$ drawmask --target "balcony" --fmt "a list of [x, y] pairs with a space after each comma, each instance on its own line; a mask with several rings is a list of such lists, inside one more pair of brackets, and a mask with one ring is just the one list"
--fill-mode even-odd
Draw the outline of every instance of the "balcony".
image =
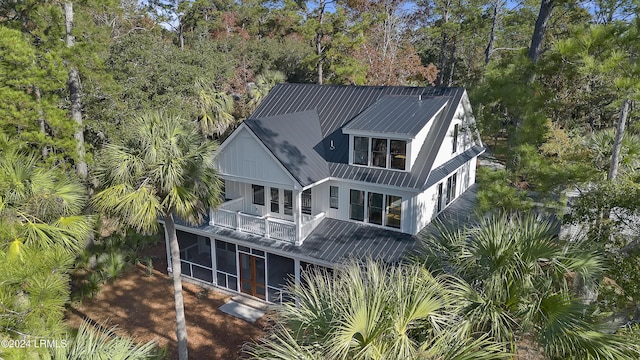
[[302, 241], [309, 235], [322, 220], [325, 216], [324, 212], [314, 216], [302, 214], [299, 236], [296, 231], [296, 222], [280, 219], [267, 215], [259, 216], [250, 214], [243, 212], [244, 206], [244, 197], [224, 202], [217, 210], [211, 210], [210, 225], [213, 225], [262, 236], [268, 238], [284, 241], [296, 245], [301, 245]]

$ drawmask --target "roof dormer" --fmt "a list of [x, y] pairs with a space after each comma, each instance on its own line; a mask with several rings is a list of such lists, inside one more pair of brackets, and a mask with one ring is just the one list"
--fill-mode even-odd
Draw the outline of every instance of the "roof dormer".
[[434, 118], [443, 110], [449, 101], [449, 97], [427, 97], [420, 96], [388, 96], [384, 97], [368, 108], [343, 127], [343, 133], [349, 135], [349, 163], [355, 165], [384, 168], [403, 171], [410, 171], [414, 161], [425, 140]]

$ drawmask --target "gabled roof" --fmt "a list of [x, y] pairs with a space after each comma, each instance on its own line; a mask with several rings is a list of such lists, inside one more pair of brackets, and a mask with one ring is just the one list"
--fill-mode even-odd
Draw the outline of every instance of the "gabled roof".
[[344, 132], [348, 133], [355, 132], [363, 132], [398, 135], [413, 138], [449, 101], [448, 97], [397, 96], [385, 96], [357, 116], [342, 128]]
[[324, 159], [324, 152], [321, 145], [322, 139], [319, 123], [318, 115], [315, 110], [273, 116], [257, 119], [249, 119], [244, 122], [248, 127], [280, 161], [298, 182], [303, 186], [311, 184], [326, 178], [330, 176], [328, 164]]
[[[424, 189], [438, 151], [465, 91], [463, 88], [357, 86], [301, 84], [279, 84], [274, 87], [245, 123], [295, 178], [303, 187], [328, 177], [362, 181], [405, 188]], [[380, 131], [386, 128], [389, 117], [394, 116], [393, 127], [405, 134], [414, 134], [436, 114], [434, 122], [410, 172], [349, 165], [349, 136], [343, 132], [343, 128], [359, 128]], [[398, 123], [398, 114], [412, 118], [415, 122]], [[375, 119], [369, 120], [365, 114], [371, 114]], [[419, 103], [418, 96], [422, 97], [423, 104]], [[424, 116], [417, 111], [424, 111]]]

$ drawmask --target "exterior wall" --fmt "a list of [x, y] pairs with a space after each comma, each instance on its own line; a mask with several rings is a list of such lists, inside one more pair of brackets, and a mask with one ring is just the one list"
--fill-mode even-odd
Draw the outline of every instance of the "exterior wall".
[[414, 235], [431, 222], [440, 213], [437, 211], [438, 191], [438, 184], [443, 183], [443, 190], [442, 211], [448, 206], [445, 202], [444, 198], [446, 197], [447, 190], [447, 179], [455, 173], [457, 178], [456, 183], [455, 196], [452, 202], [468, 189], [472, 185], [475, 183], [475, 177], [477, 158], [476, 156], [462, 166], [446, 176], [440, 181], [423, 192], [415, 196], [412, 200], [413, 207], [412, 211], [412, 215], [415, 220], [412, 232]]
[[[456, 110], [454, 118], [450, 124], [444, 139], [435, 160], [433, 167], [435, 168], [445, 163], [457, 154], [462, 152], [473, 146], [474, 142], [474, 132], [476, 131], [475, 120], [472, 115], [470, 103], [467, 95], [465, 91]], [[458, 135], [457, 148], [455, 155], [452, 151], [454, 128], [457, 123], [459, 127]]]
[[295, 184], [292, 178], [263, 146], [255, 138], [246, 128], [241, 128], [224, 146], [216, 158], [216, 166], [221, 175], [226, 178], [244, 179], [247, 183], [266, 184], [291, 187]]
[[[359, 223], [367, 223], [366, 216], [364, 222], [349, 219], [350, 197], [350, 189], [366, 191], [402, 197], [402, 211], [401, 228], [398, 229], [382, 225], [371, 224], [371, 226], [377, 226], [391, 230], [396, 230], [407, 233], [412, 232], [412, 226], [411, 213], [410, 215], [412, 193], [396, 189], [392, 189], [379, 186], [373, 186], [365, 184], [342, 181], [330, 180], [317, 185], [312, 189], [316, 191], [312, 193], [314, 203], [314, 208], [317, 204], [319, 210], [325, 212], [326, 217], [345, 221], [349, 221]], [[337, 186], [339, 190], [338, 201], [338, 209], [332, 209], [329, 205], [329, 190], [330, 186]]]

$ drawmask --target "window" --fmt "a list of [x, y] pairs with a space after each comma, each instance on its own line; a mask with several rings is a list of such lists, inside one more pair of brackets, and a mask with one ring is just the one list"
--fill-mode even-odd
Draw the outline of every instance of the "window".
[[456, 194], [456, 190], [457, 174], [454, 174], [448, 178], [447, 181], [447, 189], [446, 204], [450, 203], [454, 199], [455, 199]]
[[351, 189], [350, 192], [350, 219], [360, 221], [364, 221], [364, 191], [360, 191]]
[[387, 139], [377, 139], [373, 138], [372, 141], [372, 166], [387, 168]]
[[442, 209], [443, 189], [443, 183], [439, 183], [438, 185], [437, 202], [437, 212], [440, 212]]
[[362, 191], [352, 189], [350, 192], [350, 219], [355, 220], [362, 221], [366, 218], [366, 222], [371, 224], [382, 225], [399, 229], [401, 226], [401, 216], [402, 198], [398, 196], [379, 194], [381, 193], [366, 193]]
[[301, 197], [301, 212], [304, 214], [311, 215], [312, 200], [311, 195], [311, 189], [307, 189], [302, 192]]
[[284, 190], [284, 205], [283, 203], [284, 210], [284, 214], [287, 215], [291, 215], [293, 214], [292, 209], [292, 199], [293, 199], [291, 190]]
[[368, 202], [368, 222], [374, 224], [382, 225], [383, 205], [383, 201], [384, 197], [382, 194], [374, 193], [369, 193]]
[[454, 126], [453, 133], [453, 141], [452, 145], [453, 145], [452, 149], [452, 153], [456, 153], [457, 152], [458, 142], [459, 124], [455, 124]]
[[354, 137], [354, 144], [353, 163], [361, 165], [368, 165], [369, 143], [369, 137]]
[[253, 204], [260, 205], [265, 205], [264, 188], [264, 186], [256, 185], [252, 185], [253, 191]]
[[390, 140], [390, 147], [391, 167], [392, 169], [405, 170], [406, 168], [406, 156], [407, 142], [402, 140]]
[[337, 209], [339, 208], [339, 188], [335, 186], [330, 186], [329, 191], [330, 189], [329, 196], [330, 204], [330, 208]]
[[371, 148], [369, 148], [369, 138], [365, 137], [360, 137], [354, 136], [354, 143], [353, 164], [387, 168], [399, 170], [406, 170], [407, 158], [407, 141], [403, 140], [395, 140], [375, 138], [371, 138]]
[[387, 207], [386, 210], [386, 226], [400, 229], [401, 225], [401, 218], [402, 198], [398, 196], [387, 195], [386, 200]]
[[277, 188], [272, 188], [270, 189], [271, 199], [271, 212], [275, 213], [279, 213], [279, 189]]

